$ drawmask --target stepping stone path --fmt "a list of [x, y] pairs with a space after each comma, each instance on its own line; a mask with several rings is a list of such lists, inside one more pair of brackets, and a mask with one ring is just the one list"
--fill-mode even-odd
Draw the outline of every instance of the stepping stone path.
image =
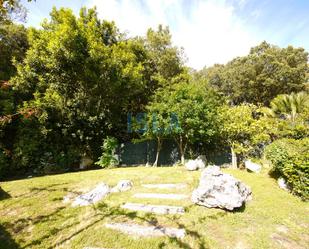
[[105, 227], [116, 230], [120, 231], [127, 234], [132, 235], [143, 237], [154, 237], [167, 236], [177, 238], [183, 238], [186, 234], [184, 229], [170, 228], [166, 227], [152, 226], [144, 226], [135, 224], [125, 223], [112, 223], [108, 224], [105, 224]]
[[151, 188], [162, 189], [167, 189], [178, 188], [176, 189], [184, 188], [188, 185], [185, 184], [143, 184], [142, 186], [146, 188], [149, 188], [153, 189]]
[[[146, 226], [132, 223], [107, 223], [104, 227], [112, 229], [131, 235], [141, 237], [153, 237], [166, 236], [181, 239], [186, 235], [185, 229], [180, 229], [176, 228], [151, 225]], [[183, 207], [178, 206], [158, 205], [151, 205], [140, 203], [127, 203], [123, 205], [122, 204], [122, 208], [130, 210], [148, 212], [158, 214], [184, 214], [185, 211]], [[180, 200], [185, 199], [189, 197], [188, 195], [178, 194], [152, 193], [138, 193], [133, 195], [133, 197], [138, 198], [150, 198], [172, 200]], [[147, 184], [141, 185], [146, 188], [165, 189], [177, 188], [175, 189], [186, 187], [186, 184], [179, 183], [181, 184]]]
[[136, 193], [138, 194], [134, 194], [133, 197], [138, 198], [144, 198], [161, 199], [178, 200], [185, 199], [189, 197], [187, 195], [179, 194], [171, 194], [153, 193]]
[[135, 211], [141, 211], [154, 213], [159, 214], [183, 214], [185, 211], [183, 207], [176, 206], [158, 205], [148, 205], [137, 203], [127, 203], [124, 205], [122, 205], [122, 209], [123, 208]]

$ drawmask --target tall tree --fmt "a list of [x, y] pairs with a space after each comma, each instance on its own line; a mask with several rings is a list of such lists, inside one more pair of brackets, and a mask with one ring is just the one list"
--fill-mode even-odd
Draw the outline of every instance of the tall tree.
[[143, 66], [137, 53], [138, 45], [133, 41], [123, 39], [123, 35], [119, 33], [114, 23], [99, 20], [95, 9], [82, 9], [77, 19], [71, 10], [67, 9], [58, 10], [54, 8], [51, 13], [51, 20], [44, 22], [40, 30], [31, 29], [29, 36], [30, 47], [25, 60], [18, 65], [18, 73], [13, 82], [16, 89], [26, 102], [22, 109], [34, 109], [38, 120], [42, 124], [47, 135], [46, 142], [56, 141], [55, 146], [58, 145], [60, 149], [74, 145], [82, 153], [86, 153], [90, 156], [96, 157], [100, 145], [104, 137], [125, 126], [126, 112], [139, 101], [139, 96], [143, 94], [144, 84], [142, 77]]
[[235, 58], [224, 66], [219, 65], [203, 70], [205, 76], [211, 84], [225, 95], [230, 97], [232, 104], [247, 103], [260, 104], [269, 105], [270, 101], [279, 94], [287, 94], [304, 90], [308, 75], [307, 76], [308, 69], [307, 65], [308, 57], [308, 53], [302, 48], [296, 48], [289, 46], [286, 48], [280, 48], [264, 42], [259, 45], [252, 48], [249, 55], [242, 57]]

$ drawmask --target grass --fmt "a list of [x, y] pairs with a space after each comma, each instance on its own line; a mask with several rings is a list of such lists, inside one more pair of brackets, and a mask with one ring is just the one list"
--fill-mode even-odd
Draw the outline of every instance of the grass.
[[[138, 167], [135, 168], [107, 169], [33, 178], [1, 183], [2, 193], [0, 203], [0, 249], [21, 248], [75, 248], [80, 249], [87, 246], [106, 248], [146, 249], [163, 248], [191, 248], [195, 249], [214, 248], [229, 248], [233, 249], [258, 248], [308, 248], [309, 240], [309, 223], [308, 216], [309, 206], [296, 197], [278, 188], [276, 182], [265, 173], [254, 174], [238, 170], [224, 170], [252, 187], [253, 195], [253, 200], [236, 212], [228, 212], [218, 209], [210, 209], [194, 205], [189, 200], [171, 201], [167, 200], [135, 199], [131, 195], [140, 192], [181, 193], [190, 194], [197, 185], [200, 172], [189, 172], [180, 167], [149, 168]], [[125, 221], [143, 224], [158, 224], [186, 229], [187, 235], [183, 240], [167, 238], [135, 238], [103, 227], [105, 222]], [[104, 182], [112, 186], [122, 179], [131, 179], [134, 184], [134, 188], [128, 192], [111, 194], [101, 202], [94, 206], [74, 208], [62, 203], [63, 197], [70, 192], [76, 194], [90, 190], [98, 183]], [[120, 205], [126, 202], [140, 202], [152, 204], [183, 205], [187, 212], [183, 215], [157, 215], [121, 210]], [[141, 187], [142, 183], [187, 183], [187, 189], [165, 190], [148, 189]]]

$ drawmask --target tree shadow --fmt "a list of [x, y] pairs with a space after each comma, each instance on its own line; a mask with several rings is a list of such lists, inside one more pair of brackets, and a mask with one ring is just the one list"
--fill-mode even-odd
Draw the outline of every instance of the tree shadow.
[[5, 229], [0, 223], [0, 249], [20, 249], [20, 247], [12, 237]]
[[11, 198], [10, 194], [9, 194], [0, 187], [0, 200], [2, 200], [6, 199]]

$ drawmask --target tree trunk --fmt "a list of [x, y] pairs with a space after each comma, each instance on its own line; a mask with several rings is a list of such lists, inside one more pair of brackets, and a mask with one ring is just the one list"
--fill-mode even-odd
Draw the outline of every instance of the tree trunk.
[[232, 168], [237, 169], [237, 155], [234, 150], [232, 146], [231, 148], [232, 160]]
[[178, 143], [180, 153], [181, 159], [181, 164], [184, 165], [185, 163], [185, 154], [187, 145], [188, 144], [183, 142], [183, 138], [181, 136], [180, 139]]
[[157, 167], [159, 156], [162, 144], [162, 139], [161, 141], [160, 137], [157, 137], [157, 149], [155, 162], [153, 163], [153, 167]]

